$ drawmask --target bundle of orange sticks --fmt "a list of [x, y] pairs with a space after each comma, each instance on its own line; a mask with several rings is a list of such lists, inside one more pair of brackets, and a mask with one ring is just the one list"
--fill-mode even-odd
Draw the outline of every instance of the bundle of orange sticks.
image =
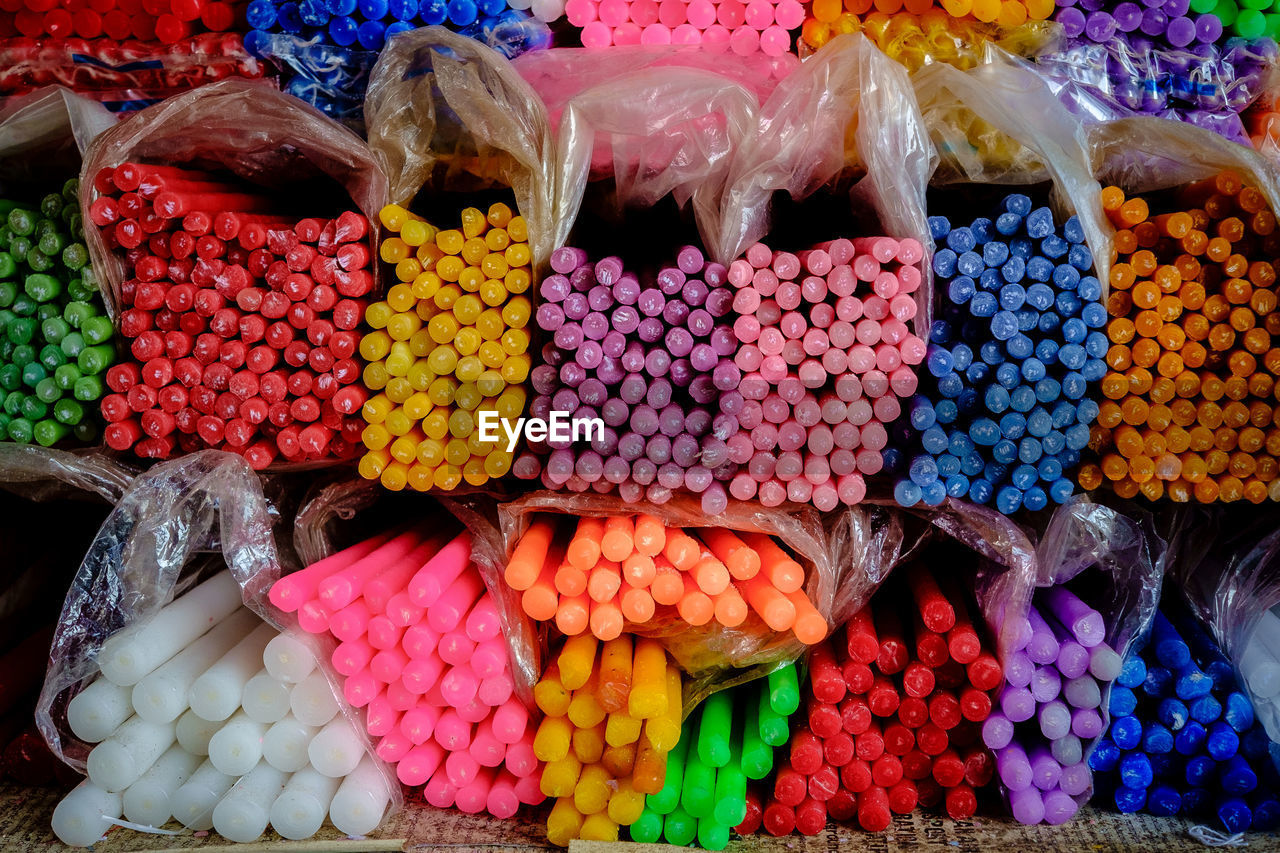
[[729, 629], [743, 624], [753, 612], [774, 632], [790, 631], [808, 646], [822, 640], [828, 632], [828, 622], [805, 595], [805, 569], [768, 535], [717, 528], [681, 529], [667, 526], [658, 518], [645, 514], [573, 519], [546, 514], [535, 516], [511, 555], [504, 574], [507, 584], [521, 593], [523, 610], [534, 620], [553, 621], [562, 633], [572, 636], [589, 631], [605, 642], [619, 636], [626, 626], [676, 618], [694, 627], [716, 620]]

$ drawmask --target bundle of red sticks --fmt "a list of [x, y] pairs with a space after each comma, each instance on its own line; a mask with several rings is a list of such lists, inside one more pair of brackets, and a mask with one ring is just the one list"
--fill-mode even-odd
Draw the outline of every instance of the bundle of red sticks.
[[[837, 820], [855, 819], [867, 831], [883, 831], [895, 814], [942, 804], [950, 818], [972, 817], [977, 807], [976, 791], [992, 781], [995, 761], [981, 740], [981, 725], [992, 710], [992, 695], [1004, 678], [999, 661], [987, 646], [964, 601], [968, 597], [951, 577], [936, 577], [919, 562], [898, 574], [847, 624], [845, 638], [834, 637], [814, 647], [810, 663], [807, 724], [793, 734], [788, 762], [777, 772], [772, 791], [757, 799], [762, 809], [749, 809], [772, 835], [820, 833], [828, 815]], [[899, 613], [894, 607], [899, 600], [911, 602], [909, 612]], [[903, 583], [909, 587], [909, 595], [894, 589]]]
[[278, 461], [300, 462], [353, 456], [365, 423], [357, 416], [367, 396], [355, 357], [359, 326], [374, 283], [368, 221], [357, 211], [344, 211], [334, 219], [280, 215], [281, 201], [268, 192], [211, 174], [180, 168], [127, 163], [98, 173], [90, 216], [110, 247], [124, 254], [128, 276], [119, 290], [120, 330], [133, 359], [112, 367], [106, 378], [112, 393], [102, 399], [108, 446], [147, 458], [166, 458], [177, 449], [217, 448], [240, 453], [258, 470]]

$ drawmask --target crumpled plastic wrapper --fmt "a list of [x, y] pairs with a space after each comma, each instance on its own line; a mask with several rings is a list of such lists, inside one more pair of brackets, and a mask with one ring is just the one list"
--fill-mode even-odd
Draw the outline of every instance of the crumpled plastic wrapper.
[[1052, 180], [1052, 201], [1060, 222], [1073, 215], [1079, 218], [1101, 282], [1106, 286], [1111, 256], [1111, 232], [1100, 202], [1101, 187], [1091, 174], [1088, 139], [1082, 122], [1065, 109], [1037, 74], [1017, 58], [989, 46], [984, 63], [966, 72], [941, 63], [928, 66], [913, 76], [918, 101], [941, 159], [933, 182], [1030, 185]]
[[[1227, 507], [1186, 507], [1182, 507], [1168, 524], [1173, 531], [1169, 580], [1179, 590], [1195, 616], [1205, 624], [1230, 662], [1235, 666], [1240, 689], [1246, 692], [1255, 706], [1275, 703], [1276, 697], [1260, 701], [1240, 671], [1240, 661], [1264, 613], [1280, 604], [1280, 533], [1270, 512], [1240, 512]], [[1274, 715], [1258, 715], [1273, 740], [1280, 735]]]
[[756, 132], [759, 106], [791, 65], [790, 61], [724, 56], [713, 61], [702, 51], [671, 47], [640, 47], [603, 51], [564, 49], [531, 52], [512, 62], [493, 50], [437, 26], [395, 36], [372, 73], [366, 107], [370, 142], [391, 180], [391, 199], [405, 205], [424, 187], [462, 192], [497, 186], [509, 187], [528, 225], [535, 266], [544, 267], [554, 249], [567, 243], [590, 180], [612, 178], [618, 207], [649, 206], [670, 193], [680, 206], [690, 202], [709, 254], [727, 263], [715, 240], [722, 230], [722, 197], [733, 158], [747, 136]]
[[[350, 201], [373, 223], [387, 198], [387, 182], [367, 145], [356, 134], [295, 98], [263, 82], [230, 79], [175, 96], [140, 112], [97, 137], [85, 156], [81, 177], [81, 204], [86, 211], [97, 196], [93, 179], [101, 169], [134, 160], [228, 170], [246, 181], [267, 188], [280, 188], [317, 178], [329, 178], [345, 189]], [[87, 217], [84, 226], [91, 260], [101, 282], [107, 311], [113, 318], [118, 315], [120, 287], [126, 276], [123, 261], [107, 248], [100, 230]], [[369, 228], [370, 249], [377, 258], [376, 228]]]
[[1088, 126], [1088, 134], [1094, 173], [1103, 186], [1117, 185], [1128, 194], [1153, 192], [1209, 178], [1226, 169], [1234, 170], [1249, 184], [1256, 186], [1264, 193], [1273, 211], [1280, 211], [1280, 179], [1273, 164], [1260, 153], [1229, 141], [1215, 132], [1176, 121], [1153, 117], [1134, 117]]
[[546, 111], [534, 91], [499, 53], [474, 40], [437, 26], [397, 34], [383, 51], [371, 74], [364, 110], [370, 147], [389, 180], [389, 200], [407, 206], [423, 187], [467, 191], [496, 186], [509, 186], [528, 227], [529, 240], [536, 267], [545, 264], [554, 248], [564, 244], [573, 219], [557, 207], [555, 146]]
[[24, 96], [8, 99], [0, 111], [0, 186], [9, 192], [11, 184], [37, 182], [47, 185], [51, 175], [79, 175], [82, 155], [94, 138], [115, 123], [116, 117], [98, 103], [58, 86], [43, 88]]
[[0, 487], [31, 500], [40, 501], [70, 497], [95, 496], [112, 505], [118, 501], [137, 472], [92, 449], [69, 451], [11, 443], [0, 443]]

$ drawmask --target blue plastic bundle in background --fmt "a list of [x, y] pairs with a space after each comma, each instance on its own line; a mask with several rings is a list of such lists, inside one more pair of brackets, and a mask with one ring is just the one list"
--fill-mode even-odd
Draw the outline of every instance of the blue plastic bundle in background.
[[253, 0], [246, 13], [251, 30], [245, 37], [245, 46], [253, 56], [273, 62], [281, 69], [282, 89], [312, 104], [335, 119], [360, 127], [363, 122], [363, 103], [371, 70], [387, 40], [397, 33], [425, 26], [444, 24], [463, 35], [476, 39], [510, 59], [526, 52], [551, 47], [552, 35], [549, 27], [526, 12], [509, 8], [504, 0], [421, 0], [305, 0], [301, 1]]

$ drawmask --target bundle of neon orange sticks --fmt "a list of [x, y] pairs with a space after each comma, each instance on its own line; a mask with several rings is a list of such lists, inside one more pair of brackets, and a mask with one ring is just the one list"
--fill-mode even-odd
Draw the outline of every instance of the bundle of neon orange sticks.
[[553, 622], [562, 633], [571, 636], [589, 631], [605, 642], [619, 636], [627, 624], [639, 626], [657, 619], [676, 619], [698, 627], [715, 620], [729, 629], [742, 625], [753, 614], [775, 632], [791, 632], [805, 645], [821, 641], [829, 631], [827, 621], [805, 595], [805, 569], [768, 535], [713, 528], [682, 529], [668, 526], [650, 514], [573, 518], [545, 514], [535, 516], [511, 555], [504, 573], [507, 584], [521, 593], [523, 610], [534, 620]]

